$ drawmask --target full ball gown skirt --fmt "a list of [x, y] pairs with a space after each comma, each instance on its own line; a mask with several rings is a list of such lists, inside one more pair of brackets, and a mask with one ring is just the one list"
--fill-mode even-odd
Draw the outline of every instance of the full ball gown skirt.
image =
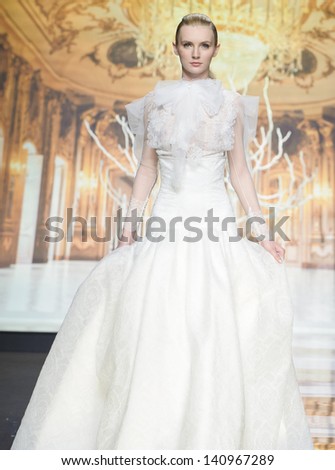
[[[215, 217], [234, 217], [234, 212], [223, 181], [224, 161], [221, 154], [208, 156], [199, 166], [186, 165], [183, 189], [178, 194], [171, 189], [172, 156], [161, 151], [158, 156], [162, 183], [151, 214], [165, 219], [167, 228], [162, 241], [156, 242], [146, 236], [131, 245], [118, 248], [104, 257], [79, 287], [45, 362], [11, 449], [312, 449], [313, 445], [296, 377], [291, 348], [293, 315], [285, 264], [280, 264], [261, 246], [245, 238], [237, 242], [229, 241], [229, 235], [236, 235], [236, 224], [231, 222], [225, 232], [215, 223], [213, 231], [219, 241], [210, 240], [203, 218], [211, 207]], [[174, 242], [168, 222], [175, 216], [202, 216], [202, 222], [192, 222], [192, 226], [202, 228], [202, 239], [192, 242], [183, 240], [184, 236], [194, 238], [195, 234], [177, 223]]]

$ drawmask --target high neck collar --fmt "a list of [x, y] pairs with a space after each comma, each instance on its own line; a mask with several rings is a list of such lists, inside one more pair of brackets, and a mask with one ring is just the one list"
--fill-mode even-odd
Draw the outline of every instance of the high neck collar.
[[209, 78], [191, 79], [191, 80], [183, 78], [182, 78], [175, 80], [171, 80], [170, 83], [174, 83], [178, 84], [182, 86], [192, 86], [209, 88], [213, 88], [218, 87], [216, 88], [223, 87], [223, 86], [222, 82], [218, 79], [213, 78]]
[[[181, 101], [190, 93], [197, 95], [192, 97], [191, 101], [197, 106], [201, 105], [206, 110], [209, 115], [213, 115], [217, 113], [223, 102], [224, 98], [222, 91], [223, 89], [222, 82], [217, 79], [208, 78], [191, 80], [181, 79], [177, 80], [161, 80], [156, 83], [155, 90], [155, 101], [157, 105], [170, 106], [174, 109], [177, 103]], [[190, 92], [185, 96], [185, 91]]]

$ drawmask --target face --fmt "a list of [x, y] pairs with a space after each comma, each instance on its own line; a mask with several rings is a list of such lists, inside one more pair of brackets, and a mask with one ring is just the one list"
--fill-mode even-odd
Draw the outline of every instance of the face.
[[173, 43], [174, 53], [179, 56], [182, 67], [182, 75], [185, 79], [208, 78], [210, 64], [213, 57], [217, 55], [220, 45], [215, 46], [214, 41], [214, 34], [211, 28], [205, 25], [183, 25], [179, 31], [178, 44]]

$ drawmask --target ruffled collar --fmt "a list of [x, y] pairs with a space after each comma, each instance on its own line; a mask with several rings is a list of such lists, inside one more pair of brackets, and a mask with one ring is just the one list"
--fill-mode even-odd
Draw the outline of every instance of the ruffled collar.
[[218, 113], [225, 99], [222, 92], [223, 86], [221, 80], [208, 78], [202, 79], [187, 80], [182, 78], [178, 80], [162, 80], [157, 83], [154, 90], [155, 94], [155, 100], [156, 104], [170, 107], [183, 100], [186, 93], [190, 93], [195, 100], [201, 105], [208, 115], [212, 116]]

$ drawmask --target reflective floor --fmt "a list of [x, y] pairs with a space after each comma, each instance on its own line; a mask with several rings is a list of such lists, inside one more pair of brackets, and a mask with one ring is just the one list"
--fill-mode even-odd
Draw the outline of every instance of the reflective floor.
[[[316, 449], [335, 449], [335, 275], [333, 270], [316, 270], [287, 267], [287, 272], [292, 299], [295, 311], [293, 349], [293, 356], [300, 388]], [[57, 332], [75, 293], [80, 284], [95, 266], [97, 262], [75, 261], [61, 261], [46, 264], [18, 265], [0, 270], [0, 331], [26, 331]], [[32, 360], [32, 383], [36, 380], [41, 361], [37, 365], [35, 361], [36, 355], [27, 355], [28, 362], [25, 369], [29, 375], [29, 356]], [[2, 419], [10, 420], [10, 410], [1, 410]], [[13, 374], [7, 371], [5, 376]], [[15, 427], [15, 422], [10, 425]]]

